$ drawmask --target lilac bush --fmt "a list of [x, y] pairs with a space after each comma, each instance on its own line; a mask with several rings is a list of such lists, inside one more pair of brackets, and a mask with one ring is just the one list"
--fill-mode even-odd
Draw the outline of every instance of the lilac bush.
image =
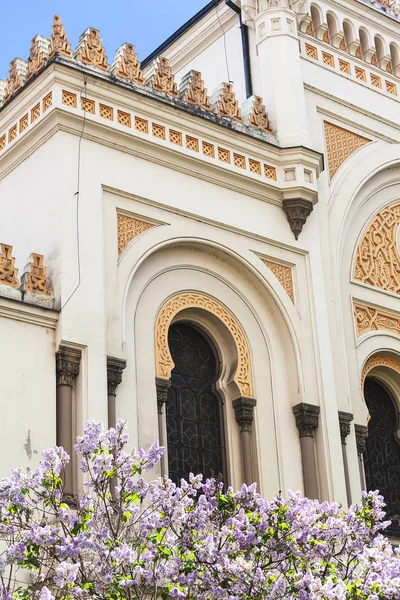
[[116, 428], [105, 431], [101, 423], [88, 422], [83, 436], [78, 439], [75, 449], [87, 481], [84, 494], [77, 504], [66, 503], [63, 494], [62, 473], [69, 459], [62, 448], [55, 447], [44, 452], [39, 467], [34, 471], [15, 470], [10, 478], [0, 481], [0, 596], [1, 600], [106, 599], [154, 600], [158, 599], [209, 600], [292, 599], [311, 600], [400, 599], [400, 555], [380, 532], [389, 524], [384, 521], [383, 500], [376, 491], [364, 495], [362, 503], [344, 511], [339, 504], [309, 500], [296, 493], [266, 501], [258, 494], [255, 485], [242, 487], [238, 493], [211, 479], [203, 481], [201, 476], [192, 476], [179, 487], [165, 477], [147, 483], [144, 473], [153, 469], [164, 451], [155, 442], [148, 451], [128, 451], [126, 425], [120, 421]]

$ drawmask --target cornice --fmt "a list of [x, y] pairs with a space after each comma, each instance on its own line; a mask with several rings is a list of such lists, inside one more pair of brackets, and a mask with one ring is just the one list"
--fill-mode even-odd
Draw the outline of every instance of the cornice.
[[6, 318], [54, 330], [56, 329], [58, 320], [58, 312], [51, 309], [41, 308], [15, 300], [0, 297], [0, 317]]

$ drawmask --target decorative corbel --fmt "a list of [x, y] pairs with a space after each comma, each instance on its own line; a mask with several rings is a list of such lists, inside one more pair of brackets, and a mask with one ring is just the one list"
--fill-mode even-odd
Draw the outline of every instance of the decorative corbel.
[[313, 203], [309, 200], [301, 198], [291, 198], [287, 199], [284, 199], [282, 206], [287, 216], [291, 229], [295, 236], [296, 240], [297, 240], [309, 215], [310, 215], [313, 209]]

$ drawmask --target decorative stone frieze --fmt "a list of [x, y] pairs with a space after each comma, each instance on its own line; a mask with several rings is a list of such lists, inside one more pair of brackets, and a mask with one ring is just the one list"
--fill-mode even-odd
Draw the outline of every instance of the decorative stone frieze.
[[156, 387], [157, 399], [158, 413], [162, 415], [163, 408], [166, 404], [168, 397], [168, 391], [171, 386], [171, 382], [169, 379], [165, 379], [157, 377], [156, 380]]
[[15, 259], [12, 255], [12, 246], [2, 243], [1, 242], [0, 267], [0, 284], [8, 286], [12, 288], [20, 288], [20, 282], [18, 278], [18, 269], [15, 268]]
[[313, 205], [311, 201], [301, 198], [283, 199], [283, 209], [287, 216], [290, 227], [295, 236], [296, 240], [297, 240], [309, 215], [310, 215], [313, 209]]
[[256, 399], [244, 397], [239, 397], [232, 402], [232, 405], [235, 412], [235, 416], [236, 420], [240, 427], [241, 432], [245, 431], [249, 432], [254, 419], [254, 409], [257, 403]]
[[325, 137], [326, 149], [328, 161], [328, 166], [330, 178], [333, 177], [339, 168], [350, 155], [363, 146], [371, 142], [371, 139], [367, 138], [326, 121], [324, 121]]
[[354, 265], [353, 278], [366, 284], [395, 293], [400, 295], [400, 256], [397, 243], [400, 220], [400, 202], [396, 202], [380, 211], [368, 226], [358, 247]]
[[400, 317], [366, 305], [355, 304], [353, 306], [357, 337], [370, 332], [379, 330], [388, 331], [400, 337]]
[[388, 356], [378, 354], [373, 356], [369, 358], [365, 364], [362, 372], [361, 381], [361, 388], [363, 391], [364, 387], [365, 379], [371, 370], [377, 367], [385, 367], [391, 369], [396, 372], [400, 374], [400, 361], [394, 359]]
[[215, 91], [211, 99], [213, 110], [222, 117], [231, 118], [237, 121], [242, 121], [241, 111], [239, 107], [239, 104], [233, 91], [233, 87], [231, 83], [222, 83], [220, 87]]
[[118, 213], [118, 254], [120, 255], [123, 251], [134, 238], [141, 233], [156, 226], [154, 223], [149, 223], [124, 214]]
[[182, 80], [179, 90], [179, 97], [185, 102], [191, 105], [198, 106], [204, 110], [210, 111], [212, 108], [204, 83], [201, 77], [201, 73], [197, 71], [192, 70], [186, 74]]
[[350, 435], [351, 429], [351, 422], [352, 422], [354, 418], [352, 414], [346, 412], [340, 411], [338, 412], [341, 438], [342, 444], [346, 444], [346, 438]]
[[74, 54], [75, 58], [84, 64], [93, 66], [104, 71], [109, 71], [109, 66], [105, 50], [102, 44], [102, 39], [99, 37], [100, 31], [92, 28], [88, 28], [81, 36], [76, 50]]
[[56, 363], [57, 385], [65, 385], [73, 387], [74, 381], [80, 370], [80, 363], [82, 354], [81, 350], [67, 346], [60, 346], [58, 351], [56, 354]]
[[150, 74], [149, 81], [150, 84], [153, 89], [158, 92], [163, 92], [166, 94], [176, 98], [179, 96], [176, 84], [174, 80], [171, 69], [166, 58], [161, 57], [155, 63], [153, 68], [153, 72]]
[[127, 365], [126, 360], [111, 357], [107, 357], [107, 377], [108, 395], [116, 396], [116, 390], [122, 381], [123, 372]]
[[252, 96], [246, 100], [242, 107], [242, 113], [244, 122], [247, 126], [256, 128], [268, 133], [272, 132], [271, 131], [269, 124], [268, 114], [267, 114], [265, 105], [264, 105], [261, 97], [257, 96]]
[[366, 441], [368, 437], [368, 427], [363, 425], [355, 424], [355, 430], [357, 450], [359, 456], [362, 456], [364, 454], [366, 445]]
[[71, 58], [73, 57], [73, 53], [71, 49], [70, 43], [68, 41], [67, 35], [64, 30], [64, 26], [61, 22], [61, 18], [59, 15], [55, 15], [53, 19], [52, 33], [50, 38], [49, 55], [49, 59], [53, 57], [55, 54], [59, 54]]
[[49, 49], [50, 41], [42, 36], [38, 35], [32, 40], [30, 54], [28, 61], [27, 70], [27, 74], [26, 78], [27, 80], [40, 70], [43, 67], [47, 60]]
[[5, 100], [9, 99], [15, 92], [23, 86], [26, 80], [27, 70], [28, 63], [20, 58], [16, 58], [11, 61], [8, 76], [6, 83], [6, 89], [4, 97]]
[[135, 46], [124, 42], [118, 49], [111, 68], [111, 73], [116, 76], [134, 83], [144, 85], [145, 83], [140, 63], [138, 60], [138, 56], [135, 52]]
[[294, 303], [294, 294], [293, 275], [293, 271], [291, 267], [265, 259], [262, 259], [262, 262], [273, 272], [280, 282], [284, 288], [293, 303]]
[[292, 408], [296, 421], [296, 425], [299, 431], [299, 437], [314, 437], [314, 432], [318, 426], [320, 410], [319, 406], [309, 404], [305, 403], [300, 403]]

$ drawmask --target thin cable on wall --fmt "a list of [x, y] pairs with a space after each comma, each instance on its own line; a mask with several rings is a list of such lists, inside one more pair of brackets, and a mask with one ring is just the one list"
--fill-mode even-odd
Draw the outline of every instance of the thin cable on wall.
[[[76, 236], [77, 256], [78, 278], [78, 283], [68, 298], [62, 306], [60, 310], [64, 308], [75, 294], [81, 284], [81, 271], [80, 248], [79, 216], [80, 193], [81, 159], [81, 147], [86, 121], [87, 78], [85, 74], [84, 79], [84, 84], [80, 93], [81, 107], [83, 103], [84, 112], [83, 117], [82, 126], [78, 143], [77, 166], [77, 190], [74, 195], [76, 198]], [[86, 101], [82, 103], [82, 99]]]
[[230, 77], [227, 48], [226, 39], [226, 33], [222, 25], [219, 14], [218, 9], [218, 0], [214, 0], [215, 4], [216, 14], [220, 27], [223, 33], [223, 37], [224, 49], [225, 59], [227, 74], [228, 81], [229, 83], [233, 83]]

